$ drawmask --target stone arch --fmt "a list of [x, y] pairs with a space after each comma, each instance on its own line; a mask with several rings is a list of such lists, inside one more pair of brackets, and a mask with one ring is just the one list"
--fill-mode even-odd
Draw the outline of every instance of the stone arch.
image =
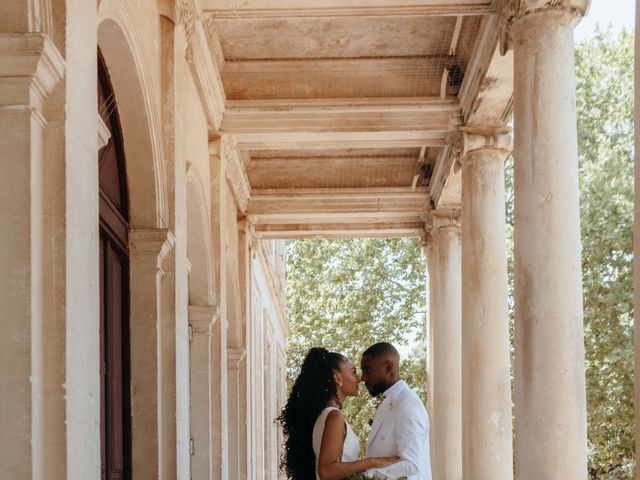
[[206, 193], [203, 182], [194, 165], [188, 163], [186, 176], [187, 184], [187, 256], [192, 263], [189, 278], [189, 305], [211, 305], [215, 302], [212, 268], [212, 253], [211, 230], [208, 213]]
[[148, 60], [134, 15], [125, 0], [103, 0], [100, 4], [99, 11], [98, 44], [106, 63], [115, 93], [120, 115], [127, 158], [127, 174], [129, 181], [130, 214], [132, 228], [166, 228], [168, 224], [168, 200], [167, 177], [161, 131], [161, 121], [155, 84], [151, 75]]

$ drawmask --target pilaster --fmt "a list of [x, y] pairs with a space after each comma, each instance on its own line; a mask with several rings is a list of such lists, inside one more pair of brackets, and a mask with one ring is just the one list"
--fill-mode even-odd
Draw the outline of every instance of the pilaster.
[[[3, 433], [0, 439], [0, 478], [30, 478], [43, 472], [46, 444], [45, 419], [45, 351], [43, 289], [44, 278], [55, 267], [45, 263], [44, 212], [44, 132], [47, 122], [43, 113], [44, 104], [64, 75], [65, 63], [60, 53], [46, 35], [39, 33], [0, 33], [0, 163], [0, 231], [0, 260], [4, 272], [0, 280], [0, 291], [6, 292], [0, 299], [0, 305], [5, 321], [0, 322], [0, 377], [4, 379], [0, 415]], [[15, 2], [18, 9], [21, 2]]]
[[212, 383], [214, 365], [212, 361], [212, 337], [215, 324], [220, 320], [220, 312], [214, 305], [189, 305], [189, 322], [192, 332], [190, 355], [191, 385], [191, 437], [193, 444], [193, 452], [191, 462], [191, 473], [193, 477], [205, 480], [214, 480], [213, 449], [213, 426], [212, 422], [213, 404], [212, 393], [215, 387]]
[[131, 404], [132, 452], [132, 469], [134, 477], [149, 478], [163, 478], [162, 471], [163, 447], [170, 432], [163, 431], [164, 419], [162, 414], [167, 413], [161, 392], [165, 373], [169, 366], [163, 346], [167, 337], [163, 333], [164, 315], [168, 314], [166, 305], [168, 292], [163, 286], [166, 281], [167, 272], [171, 273], [172, 266], [168, 260], [175, 244], [175, 237], [168, 229], [131, 230], [129, 238], [131, 289], [130, 311], [131, 315], [130, 327], [131, 351], [131, 370], [132, 400]]
[[209, 142], [210, 173], [211, 183], [211, 203], [210, 207], [213, 253], [215, 296], [215, 304], [220, 313], [220, 320], [214, 324], [212, 339], [212, 361], [213, 367], [211, 389], [212, 395], [213, 461], [214, 477], [224, 480], [228, 478], [229, 465], [228, 452], [228, 396], [227, 347], [228, 334], [227, 301], [227, 270], [226, 266], [227, 250], [227, 215], [228, 203], [231, 199], [229, 194], [228, 181], [226, 177], [227, 163], [227, 157], [223, 154], [222, 138], [214, 135]]

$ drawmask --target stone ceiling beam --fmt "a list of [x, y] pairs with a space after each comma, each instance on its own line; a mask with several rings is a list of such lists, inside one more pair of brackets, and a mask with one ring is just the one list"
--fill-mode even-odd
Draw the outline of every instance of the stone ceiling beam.
[[335, 132], [271, 132], [247, 133], [233, 132], [238, 148], [245, 150], [276, 150], [335, 149], [366, 148], [398, 148], [441, 147], [445, 146], [449, 129], [440, 129], [438, 130], [387, 131]]
[[273, 224], [255, 226], [255, 235], [262, 239], [288, 239], [311, 238], [383, 238], [416, 237], [424, 230], [424, 221], [419, 219], [414, 221], [386, 221], [374, 223], [327, 223]]
[[348, 16], [429, 16], [484, 15], [493, 12], [495, 1], [489, 0], [440, 0], [436, 3], [432, 0], [358, 0], [346, 2], [342, 0], [321, 0], [314, 2], [314, 6], [309, 6], [310, 2], [303, 0], [245, 0], [242, 4], [220, 0], [202, 0], [201, 4], [205, 13], [216, 18], [244, 19], [257, 18], [331, 17]]
[[341, 193], [337, 188], [330, 192], [306, 193], [298, 193], [292, 192], [284, 193], [258, 194], [254, 193], [249, 200], [248, 213], [256, 222], [278, 222], [282, 223], [308, 221], [312, 218], [324, 220], [338, 221], [346, 217], [363, 218], [376, 218], [382, 216], [389, 218], [427, 214], [428, 207], [427, 202], [428, 197], [425, 191], [413, 192], [409, 189], [404, 190], [400, 189], [387, 193], [382, 188], [370, 193], [363, 189], [354, 189], [349, 193]]
[[451, 124], [459, 123], [459, 106], [456, 98], [404, 98], [400, 99], [388, 98], [373, 99], [309, 100], [228, 100], [222, 126], [225, 131], [232, 133], [316, 132], [345, 131], [410, 131], [432, 129], [447, 130]]

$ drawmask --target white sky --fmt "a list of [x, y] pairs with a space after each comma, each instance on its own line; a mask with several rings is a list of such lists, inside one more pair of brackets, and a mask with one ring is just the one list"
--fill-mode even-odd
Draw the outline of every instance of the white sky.
[[635, 0], [591, 0], [591, 5], [587, 16], [581, 22], [575, 30], [575, 38], [576, 42], [589, 38], [594, 35], [596, 23], [603, 28], [611, 24], [615, 31], [624, 28], [633, 29], [635, 24]]

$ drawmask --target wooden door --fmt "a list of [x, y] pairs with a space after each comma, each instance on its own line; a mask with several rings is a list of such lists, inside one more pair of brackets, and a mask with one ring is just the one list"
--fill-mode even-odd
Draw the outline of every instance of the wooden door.
[[126, 480], [131, 478], [130, 404], [129, 345], [129, 303], [128, 206], [124, 151], [120, 125], [114, 95], [104, 62], [99, 54], [98, 98], [101, 117], [110, 130], [110, 142], [99, 151], [99, 182], [100, 272], [101, 388], [101, 426], [102, 480]]

